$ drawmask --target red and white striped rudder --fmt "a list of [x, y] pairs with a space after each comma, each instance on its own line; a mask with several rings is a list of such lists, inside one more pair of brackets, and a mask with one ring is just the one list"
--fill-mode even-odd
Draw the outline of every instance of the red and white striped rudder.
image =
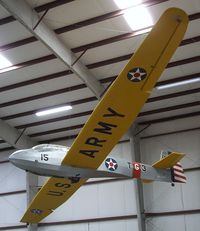
[[172, 181], [175, 182], [182, 183], [186, 183], [186, 177], [184, 173], [184, 171], [180, 162], [177, 163], [177, 164], [172, 167]]

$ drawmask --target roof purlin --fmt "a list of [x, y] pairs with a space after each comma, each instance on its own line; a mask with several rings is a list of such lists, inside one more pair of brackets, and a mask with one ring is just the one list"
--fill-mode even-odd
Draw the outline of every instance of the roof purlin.
[[[37, 6], [33, 9], [38, 13], [39, 13], [48, 9], [50, 9], [60, 6], [64, 4], [70, 3], [71, 2], [76, 0], [58, 0], [60, 1], [54, 0], [56, 1], [49, 2], [39, 6]], [[12, 22], [17, 20], [13, 17], [13, 16], [10, 16], [0, 19], [0, 25], [2, 25]]]
[[[55, 118], [47, 120], [45, 120], [34, 122], [28, 124], [24, 124], [16, 126], [17, 129], [22, 129], [24, 128], [36, 126], [45, 124], [59, 121], [64, 120], [75, 118], [82, 116], [90, 115], [92, 111], [86, 111], [84, 112], [78, 113], [65, 116]], [[147, 101], [147, 103], [149, 103], [164, 100], [177, 97], [193, 94], [198, 93], [200, 93], [200, 88], [195, 88], [197, 89], [194, 89], [178, 92], [173, 93], [159, 96], [150, 98]]]
[[[13, 101], [3, 102], [5, 103], [0, 103], [0, 108], [1, 108], [18, 104], [30, 101], [39, 99], [45, 97], [47, 97], [68, 92], [76, 90], [83, 88], [85, 88], [85, 84], [79, 84], [81, 85], [77, 85], [69, 87], [63, 88], [56, 90], [51, 91], [36, 95], [27, 97], [25, 98], [17, 99]], [[126, 60], [132, 56], [132, 54], [128, 54], [128, 55], [118, 57], [91, 64], [90, 64], [86, 66], [90, 69], [99, 67], [117, 62]], [[173, 67], [190, 63], [200, 61], [200, 56], [194, 56], [196, 57], [191, 57], [186, 59], [175, 61], [168, 64], [166, 68], [170, 68]], [[43, 57], [39, 59], [44, 61], [44, 57]], [[29, 63], [32, 61], [28, 61]], [[48, 58], [50, 57], [49, 55]]]
[[[200, 105], [200, 101], [194, 101], [196, 102], [189, 103], [178, 105], [168, 107], [164, 108], [160, 108], [143, 112], [139, 113], [138, 117], [140, 117], [154, 114], [166, 112], [172, 111], [176, 110], [181, 109], [192, 107], [198, 106]], [[29, 134], [27, 134], [31, 137], [36, 137], [44, 135], [52, 134], [61, 132], [66, 131], [74, 130], [75, 129], [79, 129], [83, 127], [85, 125], [83, 124], [77, 124], [79, 125], [75, 125], [67, 127], [63, 127], [58, 129], [54, 129], [41, 132]]]
[[[107, 14], [96, 17], [83, 21], [75, 23], [70, 25], [55, 29], [54, 32], [58, 34], [60, 34], [68, 32], [73, 30], [78, 29], [82, 27], [90, 25], [94, 23], [100, 22], [106, 20], [110, 18], [116, 17], [121, 15], [122, 13], [119, 14], [119, 10], [117, 11], [111, 12]], [[1, 50], [5, 50], [23, 45], [27, 44], [31, 42], [37, 41], [38, 40], [34, 37], [30, 37], [22, 40], [16, 41], [16, 42], [1, 46], [0, 49]], [[190, 21], [195, 20], [200, 18], [200, 12], [199, 12], [189, 15], [189, 19]], [[162, 2], [169, 1], [167, 0], [159, 1], [154, 1], [155, 3], [153, 4], [158, 4]], [[130, 34], [134, 33], [135, 32], [130, 32]], [[113, 37], [113, 40], [117, 38]], [[75, 49], [77, 48], [72, 48]], [[1, 26], [1, 22], [0, 24]], [[110, 39], [112, 39], [111, 37]], [[121, 10], [120, 11], [121, 13]], [[125, 34], [124, 35], [125, 37]]]

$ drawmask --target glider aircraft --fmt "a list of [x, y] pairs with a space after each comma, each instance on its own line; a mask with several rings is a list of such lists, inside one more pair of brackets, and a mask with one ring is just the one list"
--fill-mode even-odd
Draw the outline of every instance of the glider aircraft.
[[108, 156], [112, 149], [136, 118], [151, 92], [156, 82], [162, 73], [176, 49], [180, 43], [186, 31], [188, 22], [188, 17], [183, 10], [176, 8], [171, 8], [165, 11], [141, 45], [131, 58], [125, 67], [108, 89], [75, 140], [70, 148], [58, 145], [48, 144], [39, 145], [30, 149], [16, 151], [9, 158], [12, 163], [21, 168], [39, 175], [45, 175], [50, 176], [49, 180], [43, 186], [30, 204], [21, 221], [27, 223], [37, 223], [47, 216], [68, 199], [91, 177], [122, 177], [126, 176], [136, 178], [141, 178], [147, 182], [157, 180], [169, 182], [180, 182], [185, 183], [186, 179], [181, 166], [178, 162], [184, 155], [180, 153], [172, 153], [166, 156], [152, 166], [138, 163], [131, 163]]

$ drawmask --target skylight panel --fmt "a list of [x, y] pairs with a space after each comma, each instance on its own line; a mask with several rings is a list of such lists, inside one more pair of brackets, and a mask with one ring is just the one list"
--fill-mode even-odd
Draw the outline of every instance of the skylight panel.
[[151, 16], [148, 10], [145, 5], [143, 5], [141, 0], [113, 0], [120, 9], [124, 9], [124, 15], [123, 15], [126, 21], [130, 27], [133, 31], [149, 27], [153, 25], [153, 21]]
[[0, 70], [6, 68], [7, 68], [13, 65], [12, 64], [6, 57], [5, 57], [1, 54], [0, 55]]

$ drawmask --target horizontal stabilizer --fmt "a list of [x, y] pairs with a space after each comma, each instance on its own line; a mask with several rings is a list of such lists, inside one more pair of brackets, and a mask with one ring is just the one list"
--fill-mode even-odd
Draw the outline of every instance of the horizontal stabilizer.
[[166, 169], [171, 168], [185, 156], [186, 155], [182, 153], [172, 152], [172, 153], [160, 160], [154, 163], [152, 166], [153, 167], [161, 169]]

